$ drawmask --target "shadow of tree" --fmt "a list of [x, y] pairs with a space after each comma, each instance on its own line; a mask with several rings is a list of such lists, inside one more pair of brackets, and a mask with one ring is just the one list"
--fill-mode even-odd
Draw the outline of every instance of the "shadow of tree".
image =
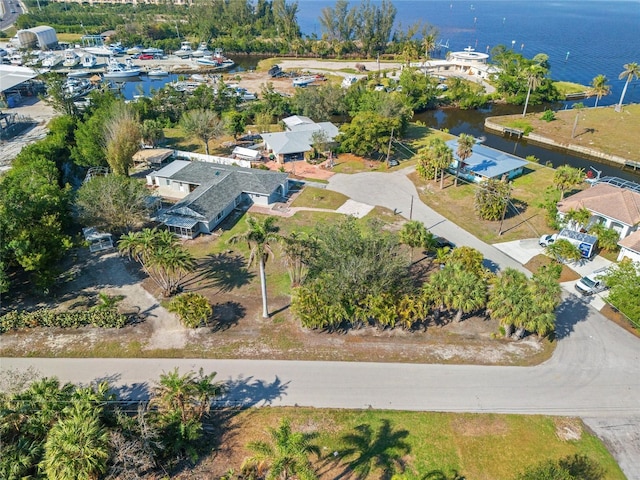
[[403, 440], [410, 434], [407, 430], [394, 430], [389, 419], [382, 419], [381, 424], [375, 433], [370, 424], [362, 424], [355, 427], [355, 432], [343, 435], [342, 439], [348, 446], [338, 454], [337, 458], [341, 461], [346, 461], [346, 466], [336, 478], [353, 477], [359, 480], [363, 480], [369, 477], [375, 469], [381, 471], [379, 478], [383, 480], [390, 480], [397, 471], [404, 472], [405, 464], [402, 456], [409, 454], [411, 450], [410, 445]]
[[452, 472], [452, 474], [448, 475], [441, 470], [434, 470], [427, 472], [423, 477], [422, 475], [421, 480], [465, 480], [465, 477], [461, 475], [456, 471]]
[[550, 339], [559, 340], [568, 337], [573, 331], [576, 324], [581, 321], [585, 321], [588, 317], [589, 311], [588, 307], [583, 300], [573, 295], [567, 295], [556, 310], [556, 326], [555, 333]]
[[243, 318], [246, 314], [246, 308], [240, 303], [233, 301], [228, 301], [224, 303], [218, 303], [213, 306], [213, 315], [211, 319], [211, 329], [212, 333], [224, 331], [238, 324], [239, 320]]
[[226, 384], [227, 389], [225, 394], [214, 401], [213, 405], [217, 408], [222, 408], [239, 407], [246, 408], [258, 405], [262, 406], [269, 405], [275, 400], [281, 398], [288, 388], [289, 382], [283, 383], [277, 375], [272, 383], [264, 380], [251, 377], [244, 378], [240, 377], [234, 380], [229, 380]]
[[247, 262], [244, 256], [238, 254], [220, 253], [208, 255], [198, 266], [198, 273], [183, 282], [183, 286], [195, 291], [200, 289], [209, 288], [217, 288], [219, 293], [225, 293], [248, 284], [256, 275], [247, 269]]

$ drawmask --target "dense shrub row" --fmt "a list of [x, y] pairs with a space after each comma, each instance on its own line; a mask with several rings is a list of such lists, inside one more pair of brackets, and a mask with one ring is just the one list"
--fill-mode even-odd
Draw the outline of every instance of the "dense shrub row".
[[102, 328], [122, 328], [126, 323], [126, 317], [114, 310], [99, 310], [64, 312], [58, 312], [48, 309], [40, 309], [38, 310], [29, 312], [23, 311], [13, 311], [1, 316], [0, 317], [0, 334], [13, 330], [26, 328], [45, 327], [77, 328], [83, 326], [90, 325]]

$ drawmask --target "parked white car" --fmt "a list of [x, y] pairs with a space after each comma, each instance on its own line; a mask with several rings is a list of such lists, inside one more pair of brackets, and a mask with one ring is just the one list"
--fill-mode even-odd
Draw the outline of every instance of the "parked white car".
[[543, 247], [546, 247], [554, 243], [557, 238], [557, 234], [548, 234], [540, 237], [539, 241], [539, 245]]
[[575, 285], [576, 290], [585, 296], [593, 295], [608, 289], [608, 288], [604, 281], [604, 277], [608, 271], [608, 267], [607, 267], [596, 270], [588, 275], [581, 278]]

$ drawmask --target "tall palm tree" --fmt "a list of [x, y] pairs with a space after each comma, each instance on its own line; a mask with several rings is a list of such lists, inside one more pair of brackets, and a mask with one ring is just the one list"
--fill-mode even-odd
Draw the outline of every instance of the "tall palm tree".
[[400, 242], [410, 247], [410, 262], [412, 262], [414, 250], [415, 247], [422, 247], [426, 242], [427, 234], [429, 233], [423, 223], [417, 220], [411, 220], [404, 223], [399, 233]]
[[540, 66], [536, 65], [531, 65], [525, 73], [528, 89], [523, 112], [522, 117], [525, 117], [530, 97], [531, 92], [536, 90], [541, 84], [543, 79], [544, 71]]
[[597, 107], [599, 101], [604, 95], [609, 95], [611, 91], [611, 87], [607, 84], [608, 80], [605, 75], [600, 74], [593, 78], [590, 89], [587, 92], [588, 96], [595, 96], [596, 100], [593, 108]]
[[246, 446], [256, 454], [245, 461], [243, 468], [256, 468], [261, 466], [269, 469], [265, 479], [270, 480], [280, 479], [285, 480], [295, 477], [300, 480], [315, 480], [317, 476], [309, 459], [310, 454], [320, 455], [319, 447], [311, 443], [314, 435], [305, 433], [292, 431], [290, 422], [287, 418], [283, 418], [278, 428], [268, 428], [270, 441], [252, 441]]
[[276, 217], [267, 216], [260, 220], [254, 217], [247, 217], [248, 230], [243, 233], [235, 235], [229, 239], [229, 243], [236, 243], [243, 240], [247, 242], [251, 252], [249, 260], [249, 265], [256, 261], [259, 263], [262, 299], [263, 303], [263, 318], [269, 318], [269, 314], [268, 310], [265, 266], [270, 254], [273, 253], [269, 242], [278, 241], [281, 237], [277, 233], [279, 229], [276, 225]]
[[433, 160], [433, 164], [437, 173], [439, 170], [440, 174], [440, 189], [443, 189], [444, 176], [446, 168], [450, 166], [453, 161], [453, 151], [443, 140], [439, 139], [439, 142], [435, 142], [435, 146], [433, 148], [434, 155]]
[[628, 85], [634, 78], [640, 78], [640, 66], [637, 62], [633, 62], [624, 65], [624, 70], [619, 74], [619, 79], [626, 79], [626, 81], [618, 104], [615, 109], [617, 112], [621, 111], [622, 105], [623, 100], [627, 90]]
[[101, 424], [98, 411], [87, 402], [73, 402], [69, 408], [65, 410], [65, 415], [53, 425], [47, 436], [44, 458], [41, 464], [43, 470], [49, 479], [58, 480], [76, 479], [91, 480], [98, 479], [106, 470], [107, 461], [109, 457], [108, 444], [108, 432]]
[[456, 172], [456, 176], [454, 182], [454, 186], [458, 186], [458, 178], [461, 170], [466, 160], [472, 155], [473, 151], [473, 147], [475, 144], [475, 139], [473, 136], [466, 134], [461, 134], [458, 139], [458, 144], [456, 152], [458, 158]]
[[486, 305], [486, 286], [485, 282], [472, 272], [467, 271], [456, 265], [451, 265], [453, 271], [450, 277], [451, 286], [445, 299], [445, 304], [448, 308], [456, 310], [455, 321], [459, 323], [462, 319], [463, 314], [472, 312], [478, 310]]
[[526, 276], [521, 272], [512, 268], [508, 268], [492, 279], [487, 307], [491, 317], [498, 320], [504, 329], [506, 338], [512, 335], [514, 326], [519, 326], [525, 323], [531, 307], [532, 300]]

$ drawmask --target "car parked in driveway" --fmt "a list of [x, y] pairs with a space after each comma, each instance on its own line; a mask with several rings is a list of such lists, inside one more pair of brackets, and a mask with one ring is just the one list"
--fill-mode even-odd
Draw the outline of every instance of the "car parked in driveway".
[[540, 237], [539, 241], [539, 245], [543, 247], [546, 247], [554, 243], [557, 238], [557, 234], [548, 234]]
[[575, 289], [583, 295], [588, 296], [607, 290], [608, 288], [604, 281], [604, 278], [610, 269], [606, 267], [594, 271], [590, 274], [583, 277], [575, 284]]

